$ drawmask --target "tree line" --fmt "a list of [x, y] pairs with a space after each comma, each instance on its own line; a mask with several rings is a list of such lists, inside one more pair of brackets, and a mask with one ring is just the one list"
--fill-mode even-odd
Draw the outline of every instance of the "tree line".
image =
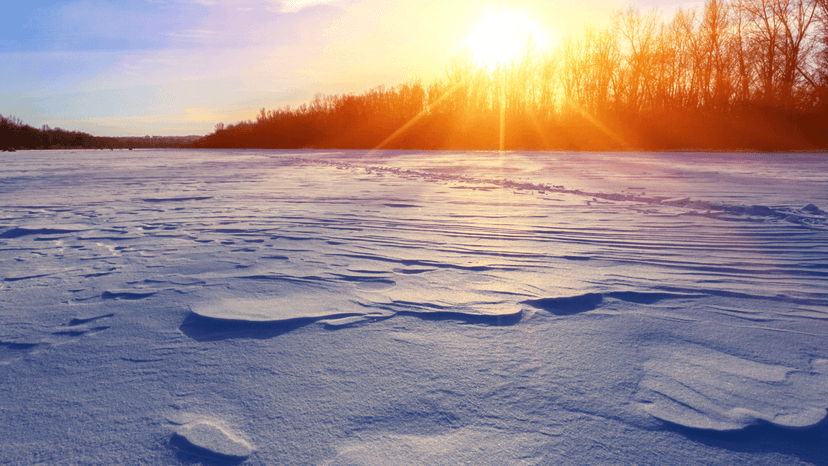
[[0, 151], [13, 151], [27, 149], [99, 149], [166, 148], [187, 147], [199, 138], [195, 136], [148, 137], [97, 137], [83, 132], [69, 131], [44, 125], [39, 129], [23, 123], [21, 119], [13, 116], [5, 117], [0, 113]]
[[681, 10], [666, 20], [657, 11], [643, 12], [632, 7], [615, 13], [607, 28], [585, 30], [580, 36], [567, 38], [555, 49], [547, 52], [536, 47], [531, 37], [523, 37], [520, 53], [504, 63], [485, 67], [468, 51], [459, 52], [446, 65], [445, 76], [427, 85], [417, 80], [388, 88], [378, 87], [359, 94], [319, 96], [298, 108], [262, 109], [256, 119], [229, 125], [217, 124], [215, 132], [196, 142], [195, 147], [240, 148], [531, 149], [603, 150], [608, 149], [707, 149], [804, 150], [828, 147], [828, 0], [707, 0], [702, 9]]
[[71, 148], [102, 148], [109, 147], [107, 138], [95, 137], [85, 133], [65, 131], [59, 128], [53, 129], [45, 125], [40, 130], [24, 124], [21, 119], [13, 116], [7, 117], [0, 115], [0, 150], [6, 150], [58, 148], [66, 149]]

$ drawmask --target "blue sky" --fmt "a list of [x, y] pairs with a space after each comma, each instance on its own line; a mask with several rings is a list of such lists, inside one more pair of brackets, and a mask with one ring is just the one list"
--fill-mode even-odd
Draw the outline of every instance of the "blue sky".
[[[380, 85], [395, 85], [417, 77], [427, 82], [439, 76], [448, 58], [459, 50], [485, 8], [493, 5], [527, 11], [556, 39], [588, 22], [603, 23], [613, 11], [627, 4], [619, 0], [588, 0], [578, 3], [530, 0], [490, 2], [474, 0], [439, 1], [321, 0], [79, 0], [14, 2], [5, 6], [0, 22], [0, 114], [13, 115], [34, 126], [48, 125], [100, 135], [178, 135], [210, 133], [218, 122], [230, 123], [255, 117], [259, 109], [302, 104], [318, 93], [335, 94], [358, 92]], [[668, 12], [681, 2], [638, 2], [643, 9], [658, 5]]]

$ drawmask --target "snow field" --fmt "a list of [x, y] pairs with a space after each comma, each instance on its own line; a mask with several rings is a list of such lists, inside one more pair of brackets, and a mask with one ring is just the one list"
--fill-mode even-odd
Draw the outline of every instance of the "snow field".
[[0, 288], [0, 459], [11, 464], [670, 464], [826, 464], [828, 389], [828, 290], [827, 159], [824, 154], [632, 154], [260, 151], [161, 151], [50, 151], [3, 154], [0, 175]]

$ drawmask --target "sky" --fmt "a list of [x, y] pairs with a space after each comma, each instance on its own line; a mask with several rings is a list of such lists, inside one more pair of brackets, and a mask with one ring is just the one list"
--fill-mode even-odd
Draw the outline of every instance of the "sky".
[[254, 119], [261, 108], [274, 109], [309, 102], [317, 94], [359, 93], [379, 85], [392, 86], [418, 78], [426, 84], [442, 76], [449, 58], [465, 47], [493, 11], [517, 12], [541, 29], [550, 47], [569, 34], [578, 34], [585, 26], [605, 26], [613, 12], [632, 4], [646, 11], [655, 7], [668, 14], [680, 6], [693, 7], [699, 3], [676, 0], [584, 0], [577, 2], [550, 0], [479, 1], [469, 0], [33, 0], [5, 5], [0, 24], [0, 115], [17, 117], [36, 128], [45, 125], [102, 136], [199, 135], [211, 133], [217, 124]]

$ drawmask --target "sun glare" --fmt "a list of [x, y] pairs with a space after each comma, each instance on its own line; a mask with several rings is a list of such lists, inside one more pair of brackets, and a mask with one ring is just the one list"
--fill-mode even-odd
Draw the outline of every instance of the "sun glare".
[[538, 50], [548, 48], [549, 40], [548, 32], [544, 31], [529, 12], [522, 10], [501, 10], [488, 13], [476, 24], [465, 41], [465, 45], [477, 59], [487, 66], [492, 67], [512, 59], [519, 53], [529, 39]]

